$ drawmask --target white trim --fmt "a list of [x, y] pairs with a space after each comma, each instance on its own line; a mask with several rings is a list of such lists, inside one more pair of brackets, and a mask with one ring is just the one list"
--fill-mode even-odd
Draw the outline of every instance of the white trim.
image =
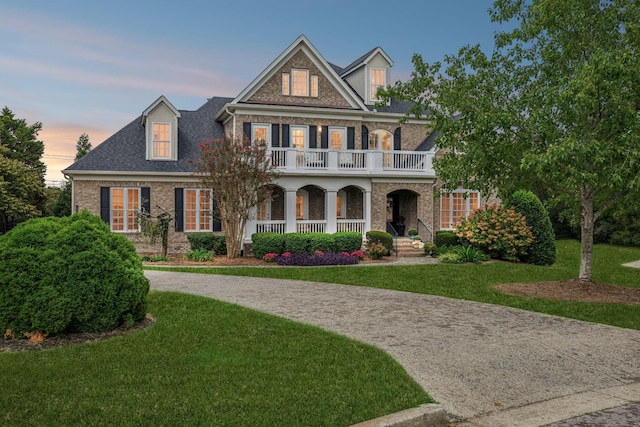
[[[130, 214], [128, 205], [129, 203], [128, 197], [129, 190], [137, 190], [137, 210], [141, 210], [141, 187], [132, 186], [128, 187], [110, 187], [109, 200], [109, 224], [111, 231], [118, 233], [127, 233], [138, 232], [140, 231], [140, 227], [137, 221], [134, 229], [129, 229], [128, 225], [129, 215]], [[122, 210], [123, 214], [122, 218], [123, 222], [123, 230], [114, 230], [113, 227], [114, 222], [113, 195], [113, 190], [123, 190], [123, 208]]]
[[[309, 127], [304, 125], [290, 125], [289, 130], [290, 133], [289, 138], [291, 148], [308, 148], [309, 146]], [[294, 144], [294, 140], [293, 136], [294, 130], [302, 130], [304, 131], [303, 140], [304, 146], [302, 147], [296, 147]]]
[[[151, 122], [151, 136], [150, 159], [153, 160], [172, 160], [173, 146], [173, 128], [172, 123], [168, 122]], [[168, 125], [168, 140], [155, 140], [155, 125]], [[161, 142], [168, 142], [168, 152], [167, 156], [155, 156], [156, 147], [155, 145], [156, 141]]]
[[382, 56], [389, 65], [390, 68], [394, 65], [393, 61], [382, 48], [378, 47], [372, 51], [370, 55], [366, 58], [357, 66], [351, 69], [346, 73], [340, 75], [340, 77], [345, 78], [349, 75], [362, 68], [362, 67], [367, 65], [369, 61], [378, 54]]
[[163, 95], [162, 95], [154, 101], [151, 105], [144, 110], [141, 116], [141, 120], [144, 125], [145, 120], [154, 109], [161, 103], [165, 104], [169, 108], [176, 118], [180, 118], [181, 114], [179, 110], [175, 108], [167, 98]]
[[261, 123], [252, 123], [251, 126], [251, 140], [253, 143], [257, 139], [255, 134], [255, 130], [258, 129], [265, 129], [266, 131], [266, 138], [264, 142], [265, 143], [269, 146], [271, 146], [271, 124]]
[[[291, 80], [290, 78], [291, 86], [290, 95], [296, 97], [310, 97], [310, 73], [309, 69], [296, 68], [292, 68], [291, 71]], [[296, 93], [295, 81], [296, 81], [294, 74], [298, 74], [299, 73], [304, 73], [305, 93], [301, 94]]]
[[[346, 134], [347, 128], [345, 127], [328, 126], [328, 148], [332, 150], [346, 150], [347, 140], [347, 132]], [[337, 148], [333, 148], [332, 146], [332, 142], [331, 138], [332, 132], [340, 132], [342, 135], [342, 143], [341, 147]]]
[[379, 98], [375, 97], [372, 91], [372, 71], [383, 71], [383, 83], [376, 87], [384, 87], [387, 85], [388, 73], [386, 68], [379, 68], [375, 67], [373, 68], [367, 68], [367, 95], [370, 102], [376, 102], [380, 100]]
[[[183, 231], [186, 233], [206, 231], [213, 231], [213, 216], [211, 210], [213, 204], [211, 191], [210, 189], [188, 188], [184, 188], [183, 191]], [[195, 229], [187, 229], [187, 217], [186, 194], [187, 191], [195, 191], [196, 203], [195, 214], [196, 218], [196, 222]], [[208, 228], [201, 228], [201, 219], [200, 217], [202, 213], [201, 200], [201, 196], [202, 192], [209, 193], [209, 216], [210, 216]]]

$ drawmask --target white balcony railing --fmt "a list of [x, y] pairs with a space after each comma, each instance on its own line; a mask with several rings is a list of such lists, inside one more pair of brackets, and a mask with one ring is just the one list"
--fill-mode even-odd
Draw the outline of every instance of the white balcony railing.
[[306, 149], [294, 148], [282, 148], [272, 147], [269, 149], [272, 163], [279, 170], [283, 172], [298, 172], [313, 173], [313, 171], [333, 171], [338, 172], [361, 171], [385, 174], [392, 174], [407, 173], [411, 175], [422, 175], [435, 176], [432, 164], [434, 152], [410, 151], [351, 150]]
[[258, 221], [256, 225], [256, 232], [273, 232], [283, 234], [286, 232], [286, 221], [282, 220], [273, 220], [271, 221]]
[[356, 232], [360, 233], [364, 236], [365, 220], [363, 219], [337, 219], [337, 232]]
[[326, 220], [297, 220], [296, 225], [296, 231], [299, 233], [306, 233], [313, 232], [324, 233], [326, 226]]

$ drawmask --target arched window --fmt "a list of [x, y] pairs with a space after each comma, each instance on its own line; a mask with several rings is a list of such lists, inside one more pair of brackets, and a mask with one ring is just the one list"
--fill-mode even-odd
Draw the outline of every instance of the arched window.
[[383, 130], [375, 130], [369, 133], [369, 149], [376, 150], [384, 150], [388, 151], [392, 149], [392, 145], [393, 137], [390, 131]]
[[307, 190], [299, 189], [296, 194], [296, 220], [304, 220], [308, 218], [308, 206], [309, 194]]

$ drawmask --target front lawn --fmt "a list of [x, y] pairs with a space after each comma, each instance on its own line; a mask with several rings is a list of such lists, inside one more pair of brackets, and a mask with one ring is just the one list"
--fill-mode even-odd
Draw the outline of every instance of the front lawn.
[[[558, 259], [552, 267], [547, 267], [501, 262], [493, 262], [477, 265], [466, 264], [462, 265], [447, 264], [396, 266], [372, 266], [317, 268], [306, 267], [298, 268], [181, 268], [172, 270], [212, 274], [221, 274], [306, 280], [373, 287], [436, 295], [515, 307], [550, 314], [640, 330], [640, 306], [615, 304], [572, 302], [509, 295], [490, 289], [494, 284], [565, 280], [577, 277], [579, 270], [580, 248], [579, 242], [564, 240], [557, 243]], [[594, 280], [619, 286], [640, 287], [640, 269], [622, 267], [624, 263], [640, 260], [640, 249], [607, 245], [596, 245], [594, 251]]]
[[430, 398], [392, 358], [377, 349], [319, 329], [210, 299], [176, 293], [152, 292], [149, 296], [149, 311], [158, 319], [154, 325], [143, 331], [115, 338], [65, 348], [0, 354], [0, 409], [0, 426], [82, 425], [155, 426], [193, 425], [222, 426], [344, 426], [429, 402]]

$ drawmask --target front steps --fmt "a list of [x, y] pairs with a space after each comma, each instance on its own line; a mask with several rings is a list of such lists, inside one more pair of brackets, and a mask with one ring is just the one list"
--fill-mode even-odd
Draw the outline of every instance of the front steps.
[[424, 257], [424, 249], [419, 249], [411, 243], [415, 242], [407, 237], [398, 237], [396, 240], [394, 237], [394, 249], [391, 256], [396, 256], [396, 241], [397, 243], [397, 257]]

